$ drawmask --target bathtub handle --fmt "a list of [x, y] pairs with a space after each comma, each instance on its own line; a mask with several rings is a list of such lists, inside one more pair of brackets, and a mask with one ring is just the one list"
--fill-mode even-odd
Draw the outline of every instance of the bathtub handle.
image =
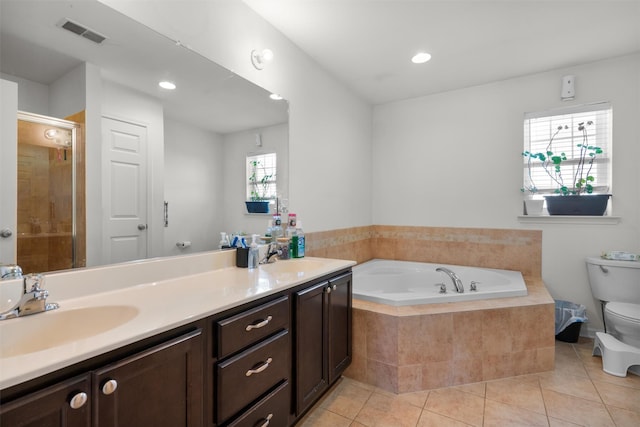
[[471, 281], [470, 286], [470, 291], [477, 291], [477, 285], [481, 283], [482, 282], [475, 281]]
[[440, 294], [444, 294], [447, 293], [446, 284], [444, 283], [439, 283], [434, 285], [434, 286], [438, 286], [440, 288], [439, 292]]

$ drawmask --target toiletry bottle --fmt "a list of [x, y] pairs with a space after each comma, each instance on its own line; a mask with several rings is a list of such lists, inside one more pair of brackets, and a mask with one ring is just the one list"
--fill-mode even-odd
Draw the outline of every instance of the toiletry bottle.
[[253, 233], [252, 237], [252, 241], [250, 245], [248, 256], [248, 269], [258, 268], [259, 258], [259, 251], [257, 241], [259, 235]]
[[283, 237], [284, 233], [283, 234], [283, 229], [281, 223], [281, 219], [280, 215], [274, 215], [273, 218], [273, 222], [272, 233], [273, 241], [276, 242], [278, 237]]
[[287, 237], [290, 237], [295, 232], [297, 221], [296, 214], [294, 213], [289, 213], [288, 215], [287, 228], [287, 234], [286, 232]]
[[298, 220], [297, 224], [295, 236], [297, 241], [297, 247], [294, 247], [295, 255], [293, 255], [297, 258], [301, 258], [305, 256], [305, 236], [302, 227], [302, 222]]
[[221, 239], [219, 243], [219, 249], [226, 249], [230, 248], [230, 241], [228, 236], [226, 232], [221, 232], [220, 235], [221, 235]]

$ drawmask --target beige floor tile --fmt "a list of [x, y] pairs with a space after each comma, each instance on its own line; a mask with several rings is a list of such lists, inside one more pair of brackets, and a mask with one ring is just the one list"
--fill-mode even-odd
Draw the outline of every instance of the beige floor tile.
[[573, 423], [566, 421], [557, 419], [552, 417], [548, 417], [549, 425], [551, 427], [583, 427], [582, 425]]
[[369, 427], [393, 427], [416, 426], [421, 413], [421, 409], [406, 402], [398, 397], [374, 392], [354, 420], [363, 425]]
[[320, 407], [353, 420], [371, 395], [372, 391], [363, 388], [351, 381], [343, 381], [320, 403]]
[[350, 419], [321, 408], [316, 408], [311, 412], [297, 424], [297, 426], [306, 427], [349, 427], [352, 422]]
[[405, 402], [412, 405], [420, 408], [424, 407], [426, 401], [429, 393], [429, 391], [414, 392], [402, 393], [394, 393], [383, 389], [377, 388], [373, 391], [380, 394], [390, 396]]
[[488, 382], [486, 386], [486, 399], [519, 407], [531, 411], [542, 414], [546, 414], [544, 403], [540, 387], [537, 384], [522, 382], [515, 379], [505, 379]]
[[418, 422], [417, 427], [467, 427], [471, 425], [440, 415], [426, 410], [424, 410]]
[[636, 412], [618, 408], [614, 407], [607, 407], [617, 427], [636, 427], [640, 426], [640, 412]]
[[543, 388], [542, 392], [548, 416], [551, 417], [585, 426], [615, 426], [611, 418], [604, 405], [600, 403], [553, 391]]
[[523, 426], [536, 426], [547, 427], [548, 423], [546, 415], [534, 412], [515, 406], [499, 402], [495, 402], [487, 399], [485, 405], [484, 420], [483, 427], [501, 427], [508, 426], [512, 427]]
[[476, 426], [481, 426], [483, 421], [484, 405], [484, 398], [452, 388], [433, 390], [429, 395], [425, 407], [426, 410]]
[[477, 382], [479, 383], [466, 384], [458, 386], [451, 387], [449, 388], [453, 389], [473, 394], [481, 397], [485, 397], [486, 391], [486, 382]]
[[561, 372], [555, 371], [546, 375], [540, 375], [540, 385], [542, 389], [546, 389], [598, 402], [602, 402], [596, 389], [589, 377], [570, 375], [565, 374]]
[[607, 406], [612, 406], [633, 411], [640, 412], [640, 390], [632, 388], [621, 386], [606, 382], [594, 381], [594, 384], [602, 399]]
[[585, 365], [589, 376], [593, 381], [599, 381], [606, 382], [622, 386], [640, 389], [640, 376], [628, 373], [626, 377], [620, 377], [608, 374], [601, 369], [601, 366], [596, 367], [591, 365]]

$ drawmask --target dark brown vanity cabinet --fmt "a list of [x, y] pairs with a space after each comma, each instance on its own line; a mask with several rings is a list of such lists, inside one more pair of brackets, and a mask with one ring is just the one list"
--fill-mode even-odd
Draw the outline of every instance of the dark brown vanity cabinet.
[[107, 366], [93, 372], [93, 405], [94, 427], [151, 426], [184, 427], [193, 426], [201, 426], [203, 422], [203, 386], [202, 331], [198, 330], [155, 347], [139, 354]]
[[291, 399], [289, 383], [291, 372], [290, 305], [288, 295], [284, 295], [216, 322], [217, 361], [214, 365], [215, 386], [214, 415], [215, 424], [221, 425], [229, 422], [234, 426], [247, 426], [264, 425], [285, 427], [289, 425], [289, 418], [291, 411]]
[[132, 426], [177, 427], [253, 427], [257, 426], [286, 427], [293, 425], [342, 373], [351, 361], [351, 272], [345, 270], [242, 305], [149, 338], [2, 391], [0, 395], [0, 427], [127, 427]]
[[352, 274], [348, 273], [295, 292], [295, 347], [296, 403], [296, 415], [299, 416], [311, 406], [342, 373], [351, 362], [351, 344], [352, 322], [351, 317], [352, 295]]
[[174, 427], [203, 425], [203, 407], [202, 392], [203, 388], [202, 331], [198, 329], [187, 334], [123, 358], [116, 362], [44, 388], [0, 406], [0, 426], [23, 427], [79, 427], [144, 426], [148, 425]]
[[91, 427], [91, 377], [89, 373], [59, 383], [19, 399], [0, 406], [0, 426], [23, 427]]

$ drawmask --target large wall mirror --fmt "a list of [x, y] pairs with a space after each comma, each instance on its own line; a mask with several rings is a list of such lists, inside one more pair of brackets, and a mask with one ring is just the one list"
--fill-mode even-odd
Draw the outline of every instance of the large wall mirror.
[[[3, 131], [0, 150], [0, 189], [15, 181], [13, 193], [2, 198], [17, 203], [15, 219], [4, 213], [0, 219], [0, 229], [9, 230], [11, 237], [0, 238], [0, 264], [23, 263], [25, 273], [49, 271], [72, 267], [95, 266], [152, 257], [177, 255], [217, 249], [221, 232], [261, 232], [267, 217], [245, 213], [246, 182], [245, 156], [275, 151], [278, 161], [278, 196], [288, 199], [288, 102], [270, 98], [269, 92], [97, 1], [1, 0], [0, 7], [0, 78], [17, 88], [17, 105], [6, 105], [3, 94], [2, 116], [22, 114], [29, 118], [14, 135]], [[73, 135], [73, 141], [42, 138], [59, 119], [65, 135]], [[22, 135], [37, 135], [41, 142], [30, 140], [28, 149], [20, 149]], [[159, 87], [159, 81], [175, 82], [175, 91]], [[71, 171], [68, 178], [62, 178], [60, 170]], [[71, 251], [73, 260], [59, 260]], [[37, 164], [46, 170], [36, 172]], [[6, 152], [16, 152], [9, 159]]]

